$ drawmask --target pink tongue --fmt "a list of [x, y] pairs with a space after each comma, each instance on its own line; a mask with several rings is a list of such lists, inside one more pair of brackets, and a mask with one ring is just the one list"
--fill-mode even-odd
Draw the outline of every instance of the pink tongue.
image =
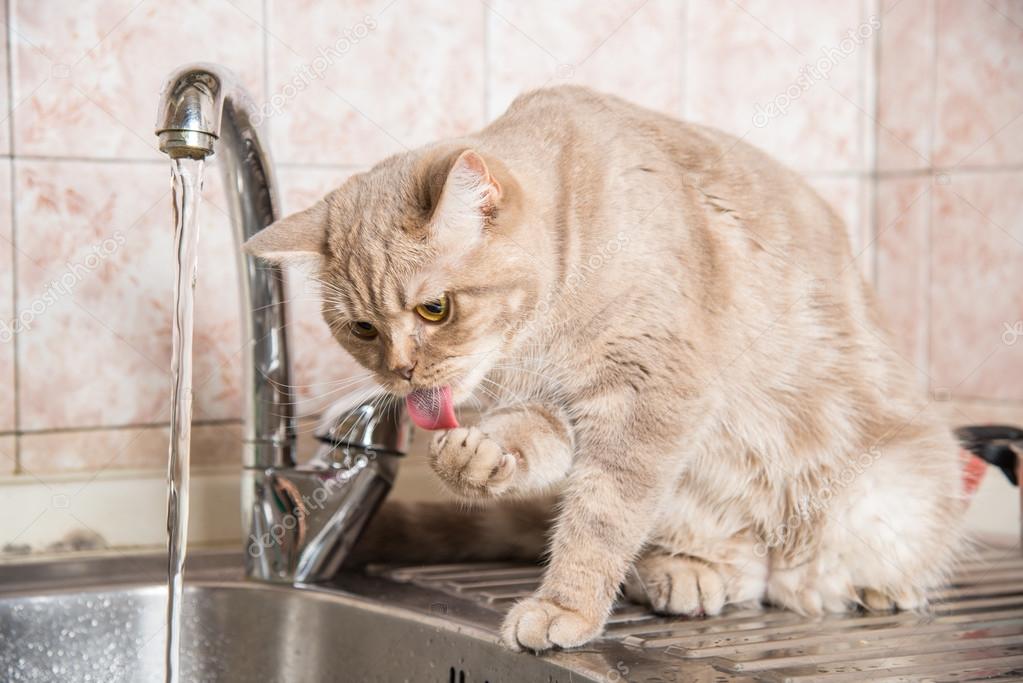
[[452, 394], [449, 385], [439, 388], [415, 390], [406, 396], [406, 406], [409, 415], [417, 426], [423, 429], [429, 430], [450, 429], [459, 427], [454, 412]]

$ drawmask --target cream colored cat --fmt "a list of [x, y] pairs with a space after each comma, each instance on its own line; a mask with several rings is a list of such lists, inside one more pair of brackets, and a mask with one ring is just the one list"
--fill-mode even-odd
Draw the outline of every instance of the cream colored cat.
[[[311, 261], [325, 286], [324, 316], [338, 340], [391, 394], [404, 397], [417, 424], [440, 430], [431, 451], [432, 468], [454, 491], [477, 501], [558, 494], [542, 587], [508, 613], [502, 635], [509, 646], [539, 651], [582, 644], [599, 634], [620, 589], [666, 614], [716, 614], [728, 603], [766, 600], [810, 615], [864, 604], [876, 609], [920, 607], [924, 589], [940, 582], [951, 564], [963, 507], [957, 446], [918, 396], [906, 363], [891, 349], [870, 292], [853, 262], [841, 221], [804, 181], [757, 150], [716, 130], [684, 123], [584, 88], [562, 87], [529, 93], [480, 133], [394, 156], [349, 180], [310, 209], [269, 226], [248, 244], [249, 251], [275, 262]], [[544, 508], [517, 502], [518, 516], [497, 517], [503, 508], [453, 513], [457, 526], [442, 527], [439, 510], [384, 510], [366, 547], [397, 546], [411, 559], [456, 536], [455, 557], [532, 556], [543, 550], [540, 537], [522, 535], [546, 519]], [[474, 397], [488, 406], [480, 425], [455, 428], [453, 407]]]

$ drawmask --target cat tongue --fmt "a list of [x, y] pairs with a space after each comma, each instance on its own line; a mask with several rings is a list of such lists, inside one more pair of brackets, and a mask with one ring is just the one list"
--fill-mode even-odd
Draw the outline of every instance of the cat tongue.
[[431, 430], [450, 429], [459, 427], [454, 412], [451, 388], [447, 386], [438, 388], [424, 389], [417, 389], [407, 395], [405, 400], [408, 413], [415, 424], [422, 429]]

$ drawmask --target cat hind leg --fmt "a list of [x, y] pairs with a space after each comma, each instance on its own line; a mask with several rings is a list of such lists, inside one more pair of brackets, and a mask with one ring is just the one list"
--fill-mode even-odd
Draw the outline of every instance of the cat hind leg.
[[708, 616], [719, 614], [725, 605], [740, 603], [750, 605], [758, 605], [764, 596], [766, 581], [766, 558], [757, 557], [751, 544], [740, 552], [731, 552], [729, 561], [717, 561], [684, 554], [669, 552], [662, 548], [651, 548], [644, 552], [636, 562], [624, 586], [625, 595], [632, 601], [650, 606], [653, 611], [667, 615]]

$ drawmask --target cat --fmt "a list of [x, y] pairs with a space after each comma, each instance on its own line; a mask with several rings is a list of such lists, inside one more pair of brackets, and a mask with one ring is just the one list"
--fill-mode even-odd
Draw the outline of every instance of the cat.
[[[925, 590], [944, 581], [960, 544], [963, 504], [958, 446], [919, 393], [911, 366], [894, 351], [872, 295], [854, 262], [841, 220], [804, 181], [761, 151], [720, 131], [678, 120], [581, 87], [563, 86], [526, 93], [479, 133], [394, 155], [348, 181], [307, 210], [274, 223], [249, 241], [246, 251], [276, 264], [306, 263], [324, 285], [323, 315], [338, 342], [393, 396], [403, 397], [415, 422], [436, 432], [430, 451], [431, 468], [452, 490], [469, 501], [497, 501], [490, 510], [384, 507], [361, 548], [426, 560], [446, 545], [452, 559], [548, 556], [542, 585], [506, 615], [501, 638], [510, 648], [536, 651], [581, 645], [599, 635], [620, 591], [663, 614], [716, 615], [727, 604], [771, 603], [810, 615], [853, 608], [916, 609], [925, 604]], [[453, 408], [474, 399], [485, 406], [479, 425], [458, 426]]]

